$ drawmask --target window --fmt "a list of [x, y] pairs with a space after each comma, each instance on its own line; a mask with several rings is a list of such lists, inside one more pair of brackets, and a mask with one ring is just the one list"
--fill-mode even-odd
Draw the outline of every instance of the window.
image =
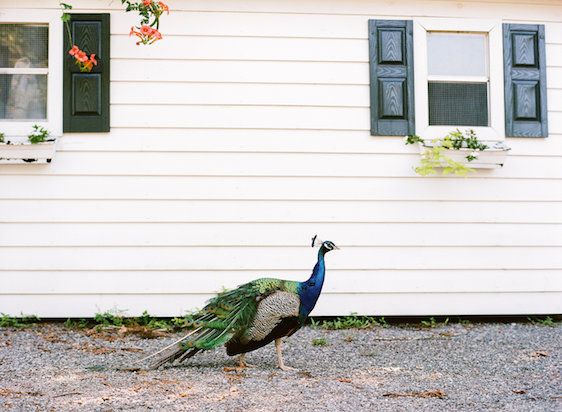
[[62, 68], [60, 56], [62, 52], [62, 41], [61, 22], [57, 12], [51, 13], [43, 11], [39, 13], [28, 10], [22, 11], [12, 10], [4, 12], [0, 15], [0, 130], [8, 136], [26, 136], [31, 130], [31, 126], [36, 123], [43, 125], [55, 135], [61, 135], [62, 117]]
[[442, 136], [455, 127], [474, 129], [480, 138], [492, 140], [500, 140], [504, 139], [503, 64], [501, 22], [474, 21], [439, 19], [422, 19], [414, 22], [415, 89], [416, 133], [425, 138], [431, 138]]
[[428, 93], [429, 125], [476, 126], [488, 126], [488, 89], [489, 83], [487, 59], [487, 34], [473, 33], [428, 32], [427, 37], [428, 63]]

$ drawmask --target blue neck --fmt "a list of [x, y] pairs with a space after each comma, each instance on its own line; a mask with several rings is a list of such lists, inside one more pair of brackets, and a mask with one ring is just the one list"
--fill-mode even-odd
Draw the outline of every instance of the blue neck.
[[308, 316], [313, 309], [320, 295], [323, 286], [325, 275], [325, 267], [324, 256], [327, 250], [321, 247], [318, 253], [318, 260], [309, 279], [306, 281], [300, 283], [299, 294], [301, 299], [300, 316], [303, 320]]

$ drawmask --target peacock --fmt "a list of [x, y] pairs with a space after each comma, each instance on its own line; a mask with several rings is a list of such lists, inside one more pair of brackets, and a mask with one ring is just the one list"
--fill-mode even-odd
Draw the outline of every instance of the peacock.
[[304, 325], [308, 316], [314, 308], [322, 290], [326, 270], [324, 258], [327, 252], [339, 248], [331, 241], [319, 241], [315, 235], [312, 239], [312, 247], [319, 245], [318, 259], [308, 280], [302, 282], [270, 278], [261, 278], [242, 285], [235, 289], [222, 292], [208, 302], [204, 308], [191, 316], [191, 332], [185, 336], [159, 351], [139, 361], [151, 360], [151, 368], [155, 369], [167, 363], [181, 363], [202, 351], [212, 349], [224, 344], [229, 356], [239, 355], [239, 367], [246, 367], [245, 354], [275, 341], [278, 367], [285, 371], [294, 369], [284, 365], [281, 338], [291, 336]]

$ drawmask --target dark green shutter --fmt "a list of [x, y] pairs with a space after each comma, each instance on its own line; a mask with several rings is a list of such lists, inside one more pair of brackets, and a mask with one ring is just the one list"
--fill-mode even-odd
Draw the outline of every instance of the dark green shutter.
[[512, 24], [503, 24], [504, 72], [505, 96], [505, 112], [506, 136], [517, 137], [548, 137], [547, 114], [545, 44], [544, 25]]
[[402, 136], [415, 133], [414, 124], [413, 32], [412, 20], [369, 20], [369, 44], [370, 80], [371, 135]]
[[89, 73], [81, 73], [78, 67], [74, 62], [74, 58], [68, 54], [68, 50], [73, 46], [69, 44], [68, 34], [65, 27], [64, 40], [63, 113], [64, 118], [63, 125], [63, 132], [108, 132], [110, 127], [109, 122], [110, 117], [109, 110], [110, 61], [109, 20], [109, 14], [71, 14], [70, 27], [75, 44], [89, 55], [94, 53], [99, 64]]

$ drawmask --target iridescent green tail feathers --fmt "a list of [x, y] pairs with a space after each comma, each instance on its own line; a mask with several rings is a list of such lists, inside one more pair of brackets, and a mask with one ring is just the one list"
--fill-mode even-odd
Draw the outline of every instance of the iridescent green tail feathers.
[[241, 336], [250, 326], [256, 314], [258, 303], [264, 297], [277, 290], [287, 290], [296, 293], [296, 282], [292, 282], [275, 279], [262, 278], [243, 285], [233, 290], [222, 292], [208, 302], [204, 308], [189, 317], [191, 331], [185, 336], [159, 351], [139, 361], [141, 362], [152, 358], [150, 367], [155, 369], [167, 363], [182, 362], [196, 354], [200, 351], [212, 349], [226, 343], [235, 336]]

